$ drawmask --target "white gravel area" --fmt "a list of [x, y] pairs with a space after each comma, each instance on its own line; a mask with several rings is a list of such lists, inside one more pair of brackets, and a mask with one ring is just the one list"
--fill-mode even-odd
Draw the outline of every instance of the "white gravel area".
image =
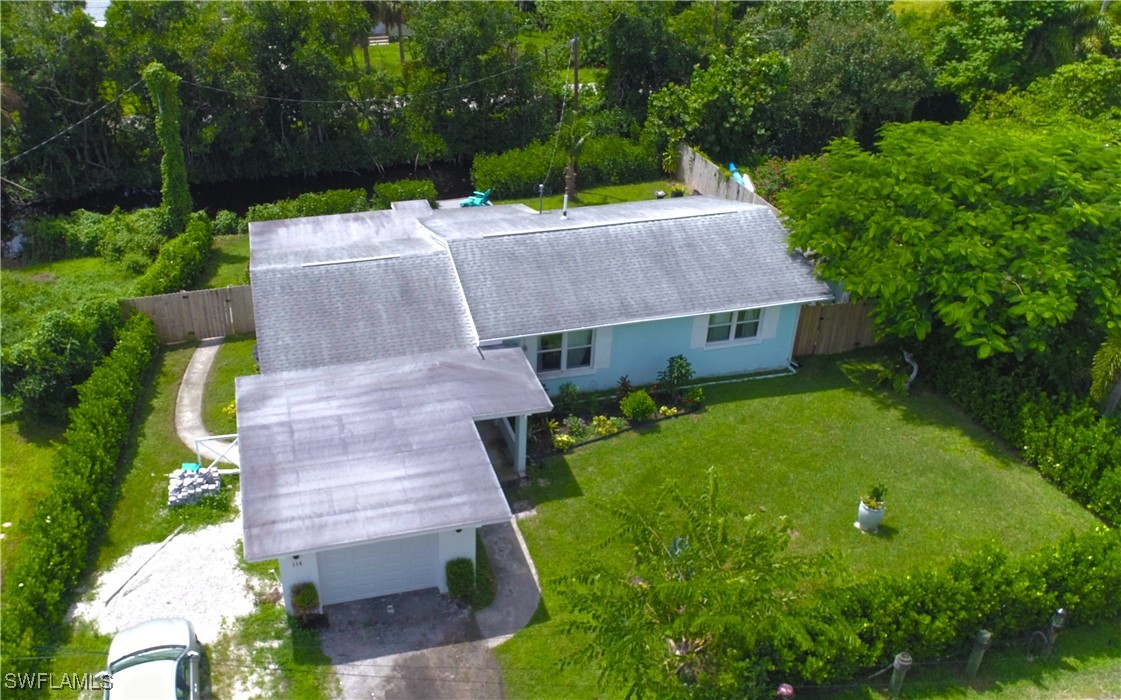
[[[160, 542], [139, 546], [118, 560], [112, 568], [97, 577], [94, 590], [75, 606], [73, 616], [91, 622], [104, 634], [110, 634], [150, 619], [161, 617], [184, 617], [191, 622], [201, 643], [213, 643], [229, 623], [254, 611], [254, 598], [250, 578], [239, 568], [236, 547], [242, 535], [242, 525], [239, 519], [190, 532], [180, 532], [160, 550]], [[106, 600], [122, 587], [126, 585], [106, 605]], [[125, 584], [140, 566], [139, 572]]]

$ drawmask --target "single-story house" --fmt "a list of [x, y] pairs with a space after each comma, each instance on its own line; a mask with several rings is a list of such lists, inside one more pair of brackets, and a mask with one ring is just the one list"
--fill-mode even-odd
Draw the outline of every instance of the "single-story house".
[[700, 377], [789, 367], [800, 307], [833, 298], [827, 286], [815, 278], [807, 261], [787, 249], [786, 233], [770, 208], [701, 196], [573, 209], [566, 218], [519, 205], [431, 210], [425, 201], [399, 203], [391, 210], [250, 224], [251, 272], [261, 374], [237, 379], [245, 554], [249, 562], [279, 558], [286, 599], [297, 582], [315, 582], [323, 605], [434, 586], [446, 591], [445, 563], [456, 557], [474, 558], [475, 529], [511, 516], [479, 434], [481, 424], [498, 426], [523, 474], [528, 416], [551, 409], [548, 393], [569, 381], [584, 390], [611, 388], [626, 374], [633, 384], [650, 383], [672, 355], [685, 355]]

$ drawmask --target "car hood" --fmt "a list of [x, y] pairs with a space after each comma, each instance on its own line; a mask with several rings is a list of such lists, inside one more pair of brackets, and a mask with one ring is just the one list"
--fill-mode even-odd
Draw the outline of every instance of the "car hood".
[[173, 660], [156, 660], [132, 666], [112, 675], [112, 687], [109, 696], [114, 700], [174, 700], [176, 687], [175, 676], [177, 663]]
[[108, 658], [109, 664], [136, 652], [155, 647], [179, 646], [185, 649], [190, 645], [191, 629], [188, 621], [180, 618], [150, 620], [120, 632], [114, 637], [109, 650]]

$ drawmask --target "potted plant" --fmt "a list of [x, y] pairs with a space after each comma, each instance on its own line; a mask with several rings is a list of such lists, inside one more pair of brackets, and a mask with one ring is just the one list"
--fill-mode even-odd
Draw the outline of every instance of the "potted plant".
[[885, 504], [886, 488], [882, 483], [877, 483], [870, 488], [867, 493], [861, 496], [858, 508], [858, 518], [855, 524], [861, 530], [867, 532], [873, 532], [877, 530], [885, 515]]

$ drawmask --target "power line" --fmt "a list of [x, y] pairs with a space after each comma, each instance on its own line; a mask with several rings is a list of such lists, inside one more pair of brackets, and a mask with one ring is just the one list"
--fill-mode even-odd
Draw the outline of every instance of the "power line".
[[42, 147], [72, 130], [120, 100], [123, 96], [137, 86], [143, 80], [138, 80], [130, 86], [122, 91], [117, 97], [55, 135], [38, 144], [7, 160], [0, 163], [0, 166], [5, 166]]

